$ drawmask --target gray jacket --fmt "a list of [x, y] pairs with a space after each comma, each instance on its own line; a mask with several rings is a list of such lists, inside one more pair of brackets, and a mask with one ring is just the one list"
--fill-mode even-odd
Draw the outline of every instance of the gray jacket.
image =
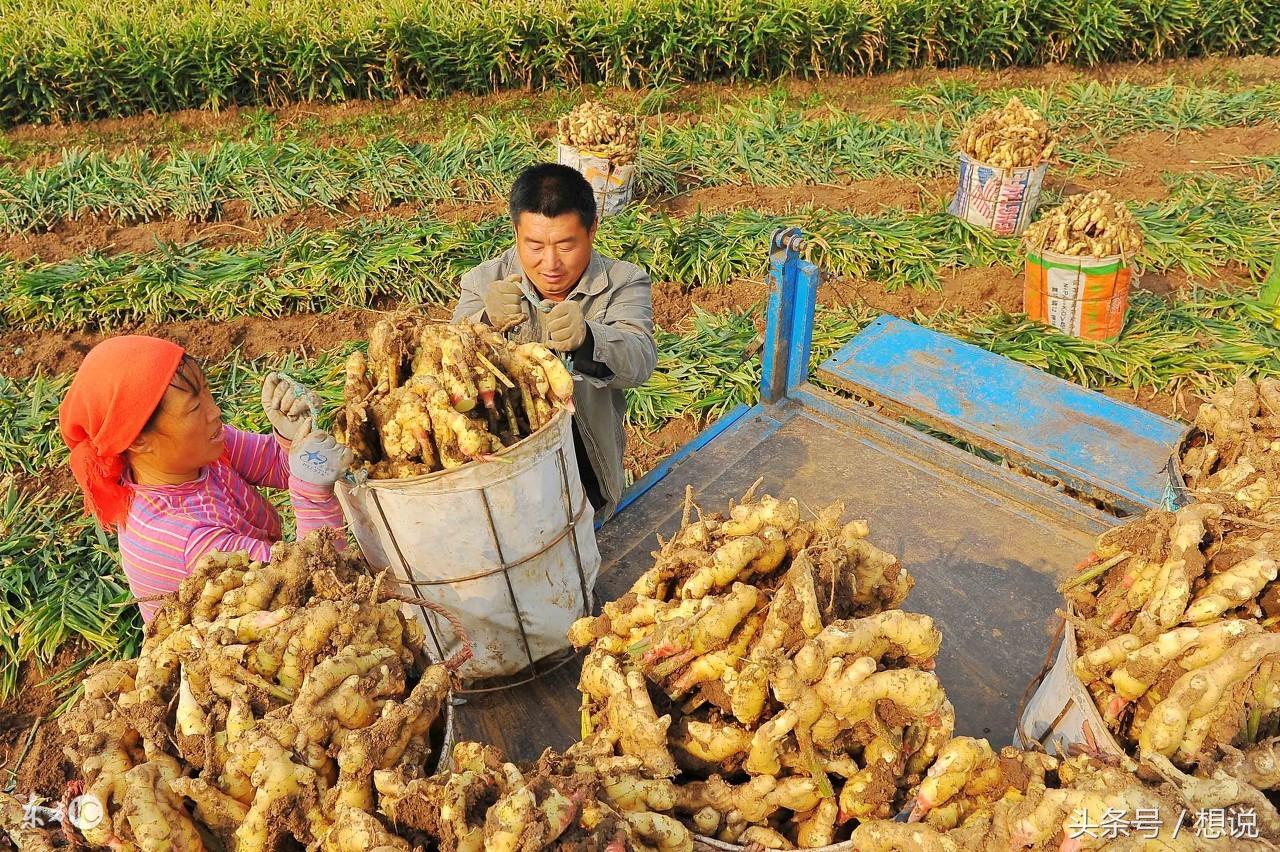
[[[651, 282], [647, 273], [638, 266], [605, 257], [594, 251], [589, 265], [568, 299], [580, 301], [593, 343], [593, 358], [598, 363], [593, 371], [607, 374], [600, 378], [575, 370], [575, 421], [606, 504], [598, 513], [603, 519], [613, 515], [624, 488], [623, 456], [625, 447], [624, 421], [626, 406], [623, 390], [646, 383], [656, 366], [657, 355], [653, 332]], [[467, 318], [484, 321], [484, 294], [491, 283], [519, 273], [533, 287], [523, 271], [515, 248], [470, 270], [462, 279], [460, 298], [452, 320]], [[546, 342], [545, 315], [534, 311], [528, 300], [521, 303], [530, 320], [509, 334], [516, 342]]]

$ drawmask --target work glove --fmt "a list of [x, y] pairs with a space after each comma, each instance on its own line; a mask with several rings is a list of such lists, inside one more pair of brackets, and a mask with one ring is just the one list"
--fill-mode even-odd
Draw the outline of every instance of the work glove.
[[484, 295], [485, 314], [491, 325], [498, 326], [523, 315], [521, 304], [523, 294], [519, 285], [522, 280], [520, 275], [511, 275], [505, 279], [493, 282], [489, 286]]
[[547, 333], [546, 347], [563, 352], [573, 352], [583, 345], [586, 338], [587, 328], [580, 302], [567, 300], [556, 304], [547, 315], [546, 325]]
[[330, 489], [351, 463], [351, 450], [339, 444], [334, 437], [325, 431], [312, 429], [310, 417], [304, 419], [298, 435], [291, 447], [288, 459], [291, 476], [309, 484]]
[[262, 405], [267, 417], [275, 431], [284, 439], [291, 442], [296, 440], [303, 422], [310, 416], [313, 404], [318, 409], [319, 404], [313, 391], [297, 386], [288, 378], [277, 372], [272, 372], [266, 376], [262, 389]]

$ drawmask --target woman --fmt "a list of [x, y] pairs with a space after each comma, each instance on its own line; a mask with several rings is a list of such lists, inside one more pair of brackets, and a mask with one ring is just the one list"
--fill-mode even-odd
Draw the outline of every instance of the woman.
[[[134, 596], [141, 599], [172, 592], [200, 558], [211, 551], [246, 551], [253, 560], [268, 561], [272, 544], [281, 538], [281, 518], [256, 487], [287, 488], [296, 514], [299, 537], [318, 527], [342, 527], [344, 518], [332, 491], [335, 481], [350, 461], [350, 453], [325, 432], [312, 429], [307, 403], [292, 391], [291, 382], [274, 373], [267, 377], [262, 392], [263, 406], [276, 435], [257, 435], [225, 426], [200, 367], [178, 344], [156, 338], [130, 335], [105, 340], [88, 352], [60, 407], [60, 429], [71, 452], [71, 467], [85, 497], [86, 508], [107, 530], [118, 530], [123, 568]], [[149, 622], [160, 602], [139, 602], [144, 621]]]

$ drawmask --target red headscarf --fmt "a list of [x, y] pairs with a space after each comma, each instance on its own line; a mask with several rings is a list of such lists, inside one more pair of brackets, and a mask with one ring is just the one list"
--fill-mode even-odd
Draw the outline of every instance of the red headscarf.
[[130, 335], [111, 338], [99, 343], [86, 355], [59, 409], [62, 438], [71, 450], [70, 465], [84, 495], [86, 513], [93, 513], [107, 530], [115, 529], [127, 515], [131, 493], [121, 480], [126, 466], [121, 454], [135, 441], [159, 404], [184, 357], [184, 348], [172, 342], [145, 336]]

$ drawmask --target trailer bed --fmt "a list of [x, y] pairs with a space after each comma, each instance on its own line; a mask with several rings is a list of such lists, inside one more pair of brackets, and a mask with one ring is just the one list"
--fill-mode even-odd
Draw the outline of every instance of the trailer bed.
[[[1114, 521], [1038, 481], [1014, 473], [883, 416], [858, 403], [803, 384], [778, 403], [739, 411], [715, 428], [716, 436], [663, 471], [659, 480], [598, 532], [602, 568], [596, 590], [597, 604], [621, 596], [651, 563], [657, 532], [669, 537], [678, 525], [685, 485], [692, 485], [699, 505], [721, 511], [761, 476], [763, 492], [798, 498], [811, 513], [838, 499], [846, 503], [846, 516], [870, 519], [872, 543], [897, 555], [917, 581], [904, 608], [933, 616], [945, 637], [936, 670], [957, 712], [957, 734], [987, 737], [996, 747], [1012, 741], [1022, 689], [1041, 669], [1060, 601], [1055, 584], [1089, 551], [1094, 537]], [[457, 717], [458, 737], [500, 745], [513, 761], [533, 760], [547, 747], [564, 748], [579, 738], [578, 658], [527, 685], [505, 690], [464, 696]]]

